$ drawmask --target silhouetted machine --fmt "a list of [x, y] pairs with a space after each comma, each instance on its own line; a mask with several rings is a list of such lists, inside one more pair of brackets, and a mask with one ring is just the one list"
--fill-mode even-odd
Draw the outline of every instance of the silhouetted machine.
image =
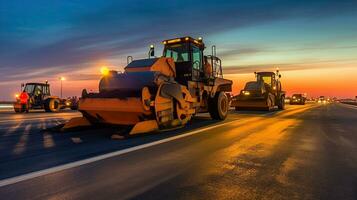
[[247, 82], [243, 90], [241, 90], [240, 94], [234, 97], [231, 103], [231, 106], [235, 107], [236, 110], [270, 110], [275, 107], [277, 107], [280, 109], [285, 109], [285, 93], [282, 89], [280, 80], [281, 76], [277, 69], [276, 73], [272, 72], [255, 72], [256, 81]]

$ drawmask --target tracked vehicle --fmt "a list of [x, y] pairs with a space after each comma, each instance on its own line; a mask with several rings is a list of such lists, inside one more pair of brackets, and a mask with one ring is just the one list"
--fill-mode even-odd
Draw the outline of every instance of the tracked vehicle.
[[232, 81], [223, 78], [221, 61], [215, 54], [215, 46], [212, 47], [212, 55], [205, 56], [204, 53], [205, 46], [202, 39], [194, 39], [190, 37], [184, 37], [163, 41], [164, 47], [163, 56], [159, 57], [154, 57], [154, 48], [151, 47], [148, 59], [134, 60], [127, 64], [123, 73], [119, 73], [116, 71], [108, 71], [99, 82], [99, 93], [88, 93], [84, 89], [78, 105], [78, 110], [82, 113], [83, 117], [71, 119], [63, 128], [68, 129], [82, 126], [101, 125], [123, 125], [132, 127], [130, 134], [142, 133], [157, 130], [164, 130], [182, 126], [188, 123], [196, 113], [209, 112], [211, 117], [218, 120], [224, 120], [228, 114], [229, 100], [228, 94], [232, 89]]

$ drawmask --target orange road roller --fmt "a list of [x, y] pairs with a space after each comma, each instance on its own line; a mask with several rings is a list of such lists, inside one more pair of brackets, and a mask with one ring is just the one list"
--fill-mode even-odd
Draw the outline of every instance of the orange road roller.
[[90, 126], [99, 124], [119, 126], [123, 125], [132, 127], [129, 135], [134, 134], [148, 132], [158, 130], [165, 130], [183, 126], [189, 122], [193, 117], [197, 113], [209, 112], [212, 118], [218, 120], [223, 120], [227, 117], [229, 106], [230, 93], [232, 90], [232, 81], [223, 78], [221, 61], [216, 55], [216, 49], [214, 45], [212, 48], [212, 55], [204, 55], [205, 45], [201, 38], [196, 39], [189, 37], [182, 37], [163, 41], [164, 46], [163, 55], [160, 57], [155, 57], [154, 52], [154, 47], [150, 46], [149, 57], [146, 59], [134, 60], [128, 63], [123, 74], [116, 71], [102, 70], [105, 72], [99, 83], [99, 93], [89, 93], [84, 89], [81, 97], [78, 103], [78, 110], [82, 113], [82, 117], [71, 119], [63, 128], [64, 130], [83, 126]]

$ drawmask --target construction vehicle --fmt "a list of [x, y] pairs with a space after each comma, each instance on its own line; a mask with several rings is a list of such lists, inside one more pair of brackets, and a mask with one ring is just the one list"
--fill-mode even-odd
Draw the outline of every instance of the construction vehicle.
[[165, 130], [183, 126], [189, 122], [196, 113], [209, 112], [211, 117], [218, 120], [224, 120], [228, 114], [229, 102], [229, 97], [227, 93], [231, 92], [232, 88], [232, 81], [223, 78], [221, 60], [215, 55], [216, 49], [214, 45], [212, 48], [212, 55], [204, 56], [205, 45], [201, 38], [195, 39], [188, 37], [184, 37], [163, 41], [164, 48], [162, 57], [155, 57], [154, 52], [154, 47], [150, 46], [149, 59], [132, 60], [132, 57], [122, 73], [116, 71], [102, 70], [104, 74], [99, 83], [99, 93], [88, 93], [84, 90], [79, 101], [78, 110], [82, 113], [82, 117], [70, 120], [63, 128], [64, 130], [83, 126], [88, 126], [100, 124], [109, 125], [122, 125], [132, 127], [130, 134], [149, 132], [157, 130]]
[[255, 72], [256, 81], [247, 82], [243, 90], [240, 91], [240, 94], [234, 97], [230, 105], [237, 110], [271, 110], [277, 107], [281, 110], [285, 108], [285, 93], [282, 89], [281, 83], [280, 81], [281, 75], [279, 74], [279, 70], [277, 70], [276, 73], [272, 72]]
[[302, 94], [293, 94], [290, 100], [290, 105], [305, 105], [306, 97]]
[[72, 105], [73, 100], [69, 99], [62, 99], [56, 96], [52, 96], [50, 90], [50, 86], [47, 81], [44, 83], [30, 83], [22, 84], [21, 87], [22, 92], [18, 95], [19, 94], [15, 95], [16, 101], [13, 106], [16, 113], [28, 112], [31, 110], [39, 109], [43, 109], [47, 112], [57, 112], [62, 109], [69, 108], [75, 109]]

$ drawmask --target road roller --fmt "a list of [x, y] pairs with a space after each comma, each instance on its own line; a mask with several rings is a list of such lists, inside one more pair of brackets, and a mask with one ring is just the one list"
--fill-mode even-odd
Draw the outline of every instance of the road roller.
[[150, 47], [148, 58], [135, 60], [128, 58], [128, 63], [123, 72], [111, 70], [103, 70], [103, 75], [99, 83], [99, 93], [89, 93], [84, 89], [81, 97], [78, 103], [78, 110], [82, 113], [82, 117], [74, 118], [69, 121], [62, 129], [67, 130], [72, 128], [99, 125], [122, 126], [130, 127], [129, 135], [160, 130], [166, 130], [181, 127], [188, 123], [198, 113], [208, 112], [213, 120], [224, 120], [227, 116], [229, 107], [230, 93], [232, 90], [232, 81], [223, 78], [221, 61], [216, 55], [216, 47], [212, 45], [212, 55], [204, 55], [205, 43], [204, 45], [202, 38], [195, 39], [191, 37], [181, 37], [162, 41], [164, 45], [163, 54], [161, 57], [155, 57], [154, 45]]
[[267, 110], [269, 111], [276, 108], [283, 110], [285, 107], [285, 91], [282, 90], [282, 85], [280, 80], [281, 76], [278, 69], [276, 72], [255, 72], [256, 80], [247, 82], [243, 90], [241, 90], [239, 94], [233, 97], [231, 104], [232, 107], [235, 107], [235, 110]]

